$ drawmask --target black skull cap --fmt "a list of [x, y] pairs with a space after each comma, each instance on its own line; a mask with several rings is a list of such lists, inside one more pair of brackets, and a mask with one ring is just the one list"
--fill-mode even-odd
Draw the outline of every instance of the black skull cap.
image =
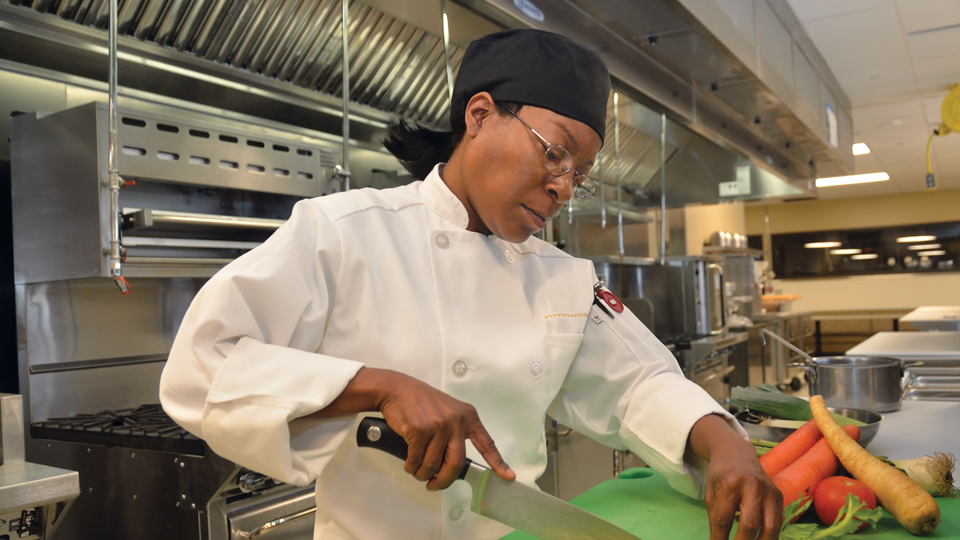
[[611, 84], [608, 68], [599, 54], [573, 40], [558, 34], [532, 29], [512, 29], [489, 34], [470, 43], [460, 66], [451, 101], [451, 114], [463, 114], [469, 100], [478, 93], [487, 92], [497, 101], [511, 102], [544, 108], [566, 117], [580, 121], [595, 130], [603, 141], [605, 134], [607, 104]]

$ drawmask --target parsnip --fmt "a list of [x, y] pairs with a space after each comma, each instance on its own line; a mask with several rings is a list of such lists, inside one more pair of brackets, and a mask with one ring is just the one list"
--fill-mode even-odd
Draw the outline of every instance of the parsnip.
[[889, 466], [867, 452], [855, 442], [843, 431], [830, 414], [821, 396], [811, 396], [810, 400], [811, 410], [819, 428], [837, 457], [849, 473], [866, 484], [874, 491], [881, 506], [895, 518], [910, 533], [916, 535], [929, 534], [935, 530], [940, 520], [940, 510], [936, 501], [916, 482], [901, 472]]

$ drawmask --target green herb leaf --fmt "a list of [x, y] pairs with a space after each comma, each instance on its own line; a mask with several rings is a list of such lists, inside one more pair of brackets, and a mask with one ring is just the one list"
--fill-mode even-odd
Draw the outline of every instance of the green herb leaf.
[[845, 506], [840, 510], [836, 519], [830, 527], [822, 529], [815, 524], [789, 524], [789, 520], [802, 513], [804, 509], [810, 505], [811, 501], [800, 507], [799, 500], [787, 506], [784, 511], [784, 525], [781, 531], [780, 540], [833, 540], [855, 532], [864, 523], [868, 523], [874, 528], [883, 514], [882, 508], [871, 509], [851, 492], [847, 497]]

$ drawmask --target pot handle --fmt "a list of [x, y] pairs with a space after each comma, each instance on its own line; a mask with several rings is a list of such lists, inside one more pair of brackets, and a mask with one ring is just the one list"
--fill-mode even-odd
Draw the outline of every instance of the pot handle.
[[816, 378], [816, 370], [815, 366], [810, 365], [802, 363], [790, 363], [787, 367], [799, 369], [806, 371], [810, 382], [815, 382]]
[[906, 369], [913, 367], [916, 367], [924, 365], [924, 361], [906, 361], [900, 360], [900, 365], [901, 379], [905, 374]]

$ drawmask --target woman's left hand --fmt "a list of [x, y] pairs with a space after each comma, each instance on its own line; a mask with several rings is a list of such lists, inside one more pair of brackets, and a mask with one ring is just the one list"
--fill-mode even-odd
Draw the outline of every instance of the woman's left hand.
[[740, 513], [735, 540], [777, 540], [781, 529], [783, 505], [782, 494], [760, 466], [755, 450], [751, 444], [732, 429], [721, 416], [709, 415], [697, 421], [690, 433], [689, 448], [709, 462], [705, 484], [705, 501], [707, 506], [710, 526], [710, 540], [728, 540], [738, 509]]

